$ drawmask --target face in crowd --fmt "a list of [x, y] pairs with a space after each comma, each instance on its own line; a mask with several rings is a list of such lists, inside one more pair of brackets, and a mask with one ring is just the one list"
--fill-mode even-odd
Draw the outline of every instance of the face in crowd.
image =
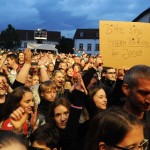
[[31, 85], [33, 86], [37, 84], [39, 84], [40, 80], [39, 76], [37, 75], [33, 75], [32, 78], [32, 84]]
[[52, 103], [51, 107], [50, 112], [49, 116], [50, 114], [50, 119], [52, 119], [55, 123], [57, 127], [61, 129], [65, 129], [67, 125], [69, 117], [70, 111], [70, 102], [66, 99], [67, 98], [61, 97], [57, 99]]
[[93, 100], [97, 108], [104, 109], [106, 109], [107, 105], [107, 100], [105, 91], [103, 89], [99, 89], [95, 94], [93, 97]]
[[63, 87], [65, 82], [65, 78], [63, 73], [61, 71], [57, 71], [59, 72], [56, 72], [53, 78], [53, 80], [58, 88]]
[[150, 109], [150, 80], [145, 79], [141, 78], [140, 77], [137, 81], [137, 85], [132, 87], [127, 87], [127, 85], [123, 85], [123, 90], [125, 94], [128, 98], [129, 102], [132, 104], [132, 108], [137, 111], [142, 112], [149, 111]]
[[31, 92], [25, 92], [20, 102], [20, 108], [21, 106], [24, 110], [25, 108], [30, 114], [33, 110], [34, 104], [34, 100], [33, 93]]
[[112, 81], [116, 81], [116, 70], [114, 69], [109, 69], [106, 71], [105, 78]]
[[68, 108], [62, 105], [60, 105], [58, 106], [54, 109], [54, 117], [57, 127], [59, 127], [61, 129], [65, 129], [68, 121], [69, 115], [69, 110], [67, 109]]

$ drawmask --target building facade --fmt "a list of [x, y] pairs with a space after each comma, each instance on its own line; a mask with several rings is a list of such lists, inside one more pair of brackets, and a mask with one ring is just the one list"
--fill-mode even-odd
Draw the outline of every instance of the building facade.
[[99, 46], [99, 29], [77, 29], [74, 36], [74, 49], [76, 50], [80, 50], [80, 51], [84, 50], [85, 53], [89, 54], [96, 55], [100, 53]]
[[[16, 30], [16, 31], [18, 35], [18, 37], [21, 43], [21, 45], [19, 49], [23, 49], [27, 47], [27, 45], [31, 45], [30, 44], [32, 45], [37, 44], [37, 39], [35, 39], [35, 31], [33, 30]], [[59, 43], [61, 37], [61, 33], [60, 32], [52, 31], [47, 31], [47, 35], [46, 40], [42, 40], [42, 43], [45, 44], [54, 45], [58, 44], [58, 41]], [[36, 47], [35, 48], [36, 50]]]

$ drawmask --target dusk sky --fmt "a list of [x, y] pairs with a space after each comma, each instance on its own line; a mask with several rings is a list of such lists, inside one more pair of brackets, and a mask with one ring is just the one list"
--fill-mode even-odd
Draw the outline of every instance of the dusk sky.
[[123, 21], [131, 21], [138, 16], [142, 12], [150, 7], [150, 0], [1, 0], [0, 11], [0, 31], [1, 31], [7, 28], [8, 24], [10, 24], [16, 29], [31, 30], [35, 30], [39, 28], [43, 29], [47, 29], [49, 31], [60, 31], [62, 36], [73, 38], [76, 29], [81, 28], [98, 28], [100, 20]]

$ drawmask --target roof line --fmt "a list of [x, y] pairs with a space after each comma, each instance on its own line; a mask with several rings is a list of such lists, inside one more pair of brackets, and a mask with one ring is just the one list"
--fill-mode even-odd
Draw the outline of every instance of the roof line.
[[150, 11], [150, 7], [144, 11], [131, 22], [136, 22], [140, 19], [145, 15], [149, 13]]

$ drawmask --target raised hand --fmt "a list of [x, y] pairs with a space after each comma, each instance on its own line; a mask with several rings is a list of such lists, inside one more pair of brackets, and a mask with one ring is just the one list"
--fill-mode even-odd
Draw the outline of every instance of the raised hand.
[[3, 79], [2, 81], [2, 85], [7, 93], [11, 93], [13, 90], [7, 82], [7, 81]]
[[24, 51], [24, 55], [25, 63], [29, 63], [30, 65], [32, 58], [32, 53], [30, 49], [28, 48], [27, 47]]
[[34, 107], [34, 111], [31, 112], [31, 117], [30, 121], [32, 129], [35, 130], [37, 127], [37, 123], [36, 125], [37, 119], [37, 107]]
[[10, 120], [12, 125], [13, 125], [13, 128], [14, 132], [19, 133], [20, 133], [23, 128], [24, 123], [27, 121], [29, 113], [27, 108], [26, 110], [25, 108], [25, 110], [21, 107], [20, 107], [15, 110], [13, 112], [10, 116]]

